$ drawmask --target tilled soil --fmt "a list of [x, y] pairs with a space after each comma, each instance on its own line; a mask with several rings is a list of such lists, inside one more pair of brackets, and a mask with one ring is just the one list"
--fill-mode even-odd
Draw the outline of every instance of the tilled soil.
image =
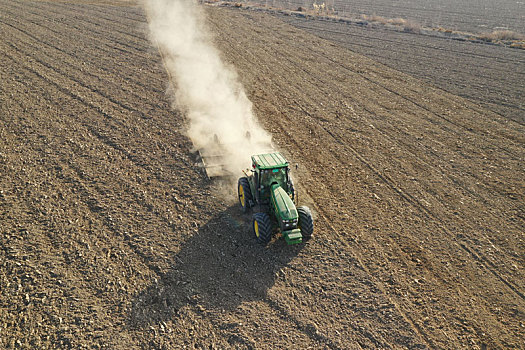
[[157, 51], [147, 39], [145, 15], [140, 7], [48, 2], [8, 1], [0, 3], [3, 38], [0, 42], [1, 113], [0, 148], [0, 346], [8, 348], [333, 348], [522, 348], [525, 335], [524, 221], [525, 127], [471, 103], [264, 14], [220, 8], [207, 8], [209, 26], [225, 59], [236, 68], [260, 120], [287, 157], [299, 166], [300, 201], [310, 204], [316, 215], [316, 236], [304, 245], [288, 246], [280, 239], [265, 248], [258, 246], [249, 229], [250, 215], [241, 215], [233, 200], [235, 188], [209, 181], [195, 163], [191, 143], [184, 134], [185, 117], [170, 108], [171, 95], [166, 93], [168, 79]]

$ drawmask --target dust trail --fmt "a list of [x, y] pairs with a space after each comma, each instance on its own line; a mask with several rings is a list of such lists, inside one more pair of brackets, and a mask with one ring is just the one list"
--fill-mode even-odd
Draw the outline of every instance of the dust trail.
[[268, 149], [260, 144], [270, 144], [272, 137], [257, 123], [252, 110], [252, 105], [245, 93], [233, 68], [222, 61], [218, 50], [213, 46], [210, 33], [205, 25], [205, 15], [203, 9], [194, 0], [144, 0], [145, 6], [149, 19], [149, 27], [152, 38], [158, 45], [164, 57], [165, 65], [174, 83], [176, 107], [185, 113], [189, 123], [187, 133], [197, 149], [203, 149], [208, 153], [221, 153], [229, 156], [225, 159], [226, 169], [237, 176], [242, 169], [250, 166], [250, 156]]

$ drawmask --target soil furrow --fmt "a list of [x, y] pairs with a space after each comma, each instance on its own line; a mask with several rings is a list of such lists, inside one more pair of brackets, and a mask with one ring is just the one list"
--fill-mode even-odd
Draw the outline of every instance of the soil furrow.
[[[81, 55], [87, 59], [92, 57], [92, 61], [103, 62], [102, 66], [114, 67], [119, 67], [119, 70], [124, 74], [131, 65], [138, 67], [137, 69], [147, 70], [152, 72], [152, 76], [155, 76], [151, 63], [155, 57], [145, 56], [141, 61], [131, 54], [124, 52], [117, 52], [118, 48], [110, 41], [109, 42], [104, 38], [96, 36], [97, 37], [90, 36], [89, 31], [69, 31], [66, 34], [56, 29], [56, 26], [52, 25], [46, 26], [45, 24], [32, 21], [20, 22], [14, 14], [10, 19], [11, 22], [15, 20], [18, 24], [15, 28], [43, 41], [48, 42], [50, 36], [45, 31], [51, 32], [56, 43], [62, 45], [62, 49], [74, 54]], [[70, 35], [72, 45], [63, 45], [64, 36]], [[80, 36], [86, 39], [81, 40], [83, 49], [81, 52], [76, 44]], [[37, 26], [42, 29], [30, 29], [30, 26]], [[31, 33], [21, 28], [21, 26], [31, 30]], [[123, 54], [127, 58], [124, 63], [122, 59]], [[162, 81], [158, 80], [158, 85], [162, 87]], [[41, 33], [48, 35], [41, 36]]]
[[[30, 48], [35, 44], [31, 41], [26, 43], [24, 40], [20, 39], [15, 41], [18, 46], [25, 44], [25, 49], [21, 52], [39, 62], [44, 63], [58, 73], [67, 76], [74, 81], [78, 83], [82, 82], [83, 86], [106, 97], [111, 95], [114, 90], [121, 90], [126, 92], [130, 95], [120, 99], [119, 105], [133, 113], [141, 109], [142, 119], [146, 116], [148, 111], [158, 108], [159, 104], [152, 101], [151, 100], [147, 94], [137, 92], [136, 85], [145, 90], [146, 85], [138, 84], [129, 87], [124, 84], [113, 83], [114, 80], [107, 70], [105, 76], [95, 71], [100, 67], [93, 67], [88, 70], [77, 71], [75, 68], [81, 65], [84, 61], [71, 62], [67, 59], [63, 58], [57, 59], [53, 53], [48, 54], [44, 49], [37, 55], [32, 54]], [[143, 101], [149, 101], [148, 108], [140, 108], [145, 107]], [[163, 92], [163, 91], [157, 89], [156, 93]], [[54, 61], [54, 66], [49, 63]], [[62, 64], [56, 64], [57, 60]], [[95, 70], [92, 74], [89, 70]], [[62, 51], [50, 46], [60, 52]], [[71, 57], [75, 56], [65, 54]], [[40, 44], [45, 44], [40, 41]]]
[[[53, 3], [47, 3], [41, 2], [42, 6], [32, 6], [32, 14], [37, 15], [41, 21], [50, 22], [49, 17], [56, 18], [68, 21], [68, 26], [79, 30], [79, 32], [85, 31], [75, 24], [83, 24], [92, 32], [99, 35], [104, 34], [103, 36], [113, 38], [114, 42], [126, 47], [140, 52], [148, 50], [148, 45], [145, 45], [143, 40], [146, 35], [145, 30], [139, 30], [139, 25], [134, 23], [130, 26], [124, 26], [128, 29], [127, 31], [119, 30], [116, 27], [120, 24], [119, 21], [122, 17], [119, 16], [112, 19], [106, 18], [101, 12], [93, 13], [92, 7], [83, 11], [76, 9], [76, 5]], [[108, 24], [111, 24], [111, 30], [108, 30]], [[132, 31], [137, 31], [137, 34], [133, 34]], [[120, 34], [115, 37], [114, 34]], [[39, 10], [39, 13], [34, 11]], [[145, 17], [143, 22], [145, 24]]]
[[[77, 21], [74, 21], [69, 17], [66, 22], [70, 30], [66, 33], [61, 33], [55, 30], [55, 33], [60, 36], [68, 35], [75, 39], [73, 33], [77, 36], [83, 36], [92, 40], [101, 41], [102, 37], [106, 44], [108, 41], [112, 45], [106, 45], [109, 51], [115, 54], [117, 53], [129, 55], [135, 58], [129, 62], [131, 63], [140, 58], [147, 59], [149, 47], [146, 40], [140, 40], [141, 45], [137, 46], [127, 42], [124, 37], [112, 34], [114, 33], [98, 25], [81, 19]], [[44, 23], [49, 23], [53, 27], [53, 21], [49, 20], [45, 13], [35, 12], [28, 12], [37, 17], [37, 20], [31, 20], [32, 23], [37, 25], [44, 26]], [[92, 25], [92, 28], [88, 28], [88, 30], [82, 25], [79, 22], [83, 24]], [[54, 31], [49, 27], [45, 27], [49, 30]], [[144, 37], [139, 39], [145, 39]]]

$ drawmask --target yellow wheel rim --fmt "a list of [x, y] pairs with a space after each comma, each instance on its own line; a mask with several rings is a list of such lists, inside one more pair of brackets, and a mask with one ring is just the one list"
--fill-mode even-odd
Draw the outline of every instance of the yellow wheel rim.
[[259, 232], [258, 223], [255, 219], [254, 222], [254, 229], [256, 237], [259, 237]]
[[245, 207], [245, 196], [244, 192], [243, 187], [242, 185], [239, 185], [239, 200], [242, 207]]

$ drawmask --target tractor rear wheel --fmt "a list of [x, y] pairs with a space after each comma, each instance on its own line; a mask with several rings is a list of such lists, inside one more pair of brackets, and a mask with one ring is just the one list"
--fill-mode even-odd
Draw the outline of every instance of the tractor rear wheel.
[[238, 193], [239, 203], [242, 209], [243, 213], [247, 213], [251, 205], [250, 204], [252, 200], [252, 196], [250, 187], [248, 179], [245, 177], [241, 177], [238, 181]]
[[301, 231], [304, 240], [310, 239], [312, 235], [314, 230], [314, 225], [312, 216], [311, 212], [309, 208], [305, 206], [301, 206], [296, 208], [299, 216], [298, 225], [298, 227]]
[[252, 225], [253, 231], [258, 242], [265, 245], [270, 241], [272, 232], [272, 226], [270, 218], [267, 213], [260, 212], [253, 215], [253, 221]]

